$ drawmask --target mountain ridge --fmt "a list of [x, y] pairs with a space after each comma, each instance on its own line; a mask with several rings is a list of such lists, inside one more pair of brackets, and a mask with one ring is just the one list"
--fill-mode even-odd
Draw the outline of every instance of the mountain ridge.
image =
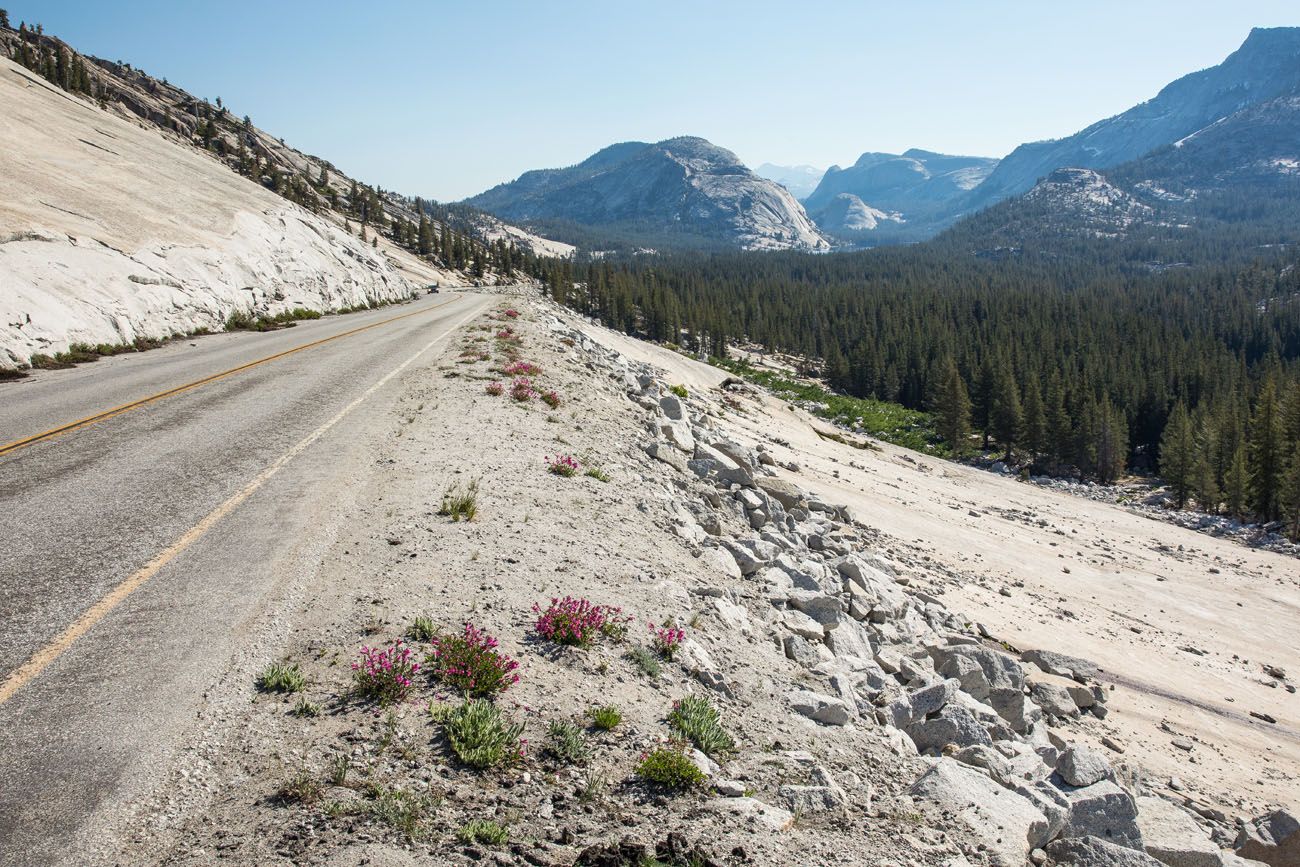
[[536, 169], [470, 198], [465, 203], [507, 220], [534, 223], [568, 221], [585, 226], [624, 228], [630, 235], [657, 238], [676, 235], [686, 240], [752, 249], [829, 249], [829, 244], [791, 193], [783, 187], [750, 171], [732, 152], [699, 137], [680, 136], [653, 143], [631, 141], [606, 146], [579, 163], [563, 168]]

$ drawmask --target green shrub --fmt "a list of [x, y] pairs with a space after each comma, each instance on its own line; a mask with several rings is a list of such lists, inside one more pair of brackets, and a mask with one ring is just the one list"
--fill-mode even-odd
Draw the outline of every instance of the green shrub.
[[406, 790], [388, 789], [378, 786], [372, 786], [369, 791], [372, 801], [369, 806], [369, 812], [376, 820], [398, 831], [409, 840], [420, 840], [427, 834], [423, 822], [437, 805], [438, 801], [429, 795], [417, 794]]
[[656, 654], [643, 646], [637, 645], [628, 650], [627, 656], [640, 671], [649, 678], [654, 679], [658, 677], [662, 670], [660, 660]]
[[449, 713], [444, 721], [444, 731], [451, 749], [463, 763], [477, 769], [487, 769], [514, 762], [522, 756], [522, 746], [519, 739], [524, 727], [522, 723], [511, 723], [499, 708], [487, 700], [470, 699]]
[[622, 713], [615, 705], [607, 705], [596, 708], [589, 709], [587, 713], [595, 728], [602, 731], [609, 731], [617, 727], [622, 721]]
[[590, 758], [590, 751], [581, 728], [571, 722], [557, 720], [551, 722], [548, 727], [548, 740], [546, 746], [546, 752], [565, 765], [584, 764]]
[[309, 701], [305, 696], [301, 696], [291, 712], [296, 716], [307, 718], [312, 718], [317, 717], [322, 713], [322, 708], [320, 704], [315, 702]]
[[677, 384], [670, 386], [669, 391], [679, 398], [684, 400], [688, 398], [688, 391], [685, 385]]
[[411, 640], [419, 642], [429, 642], [437, 633], [437, 626], [431, 618], [424, 616], [416, 616], [407, 631], [407, 635]]
[[611, 479], [604, 470], [598, 467], [589, 467], [584, 474], [585, 476], [593, 478], [603, 483], [608, 483]]
[[302, 770], [280, 787], [277, 794], [280, 799], [287, 803], [297, 803], [308, 805], [316, 803], [320, 798], [323, 792], [323, 785], [311, 774], [307, 770]]
[[444, 494], [438, 514], [445, 517], [450, 517], [454, 522], [475, 520], [477, 512], [476, 500], [478, 488], [478, 480], [473, 480], [463, 490], [458, 482], [450, 486]]
[[501, 845], [508, 842], [509, 834], [508, 829], [494, 821], [477, 819], [467, 823], [456, 832], [457, 839], [463, 844]]
[[676, 703], [668, 718], [669, 724], [676, 733], [688, 739], [701, 751], [707, 755], [714, 758], [734, 750], [735, 744], [731, 736], [721, 727], [719, 711], [705, 697], [687, 696]]
[[909, 409], [899, 404], [872, 399], [861, 399], [833, 393], [816, 384], [797, 381], [774, 371], [758, 369], [745, 363], [713, 357], [709, 360], [711, 364], [741, 376], [785, 400], [804, 402], [811, 406], [813, 414], [838, 424], [900, 446], [938, 456], [948, 456], [949, 450], [936, 432], [934, 416], [930, 413]]
[[679, 744], [671, 744], [653, 750], [642, 757], [636, 768], [637, 775], [649, 783], [678, 791], [689, 789], [704, 782], [706, 776], [691, 760], [685, 753], [683, 746]]
[[306, 687], [306, 677], [300, 670], [297, 664], [277, 663], [272, 663], [265, 668], [257, 679], [256, 684], [257, 688], [264, 692], [297, 693]]

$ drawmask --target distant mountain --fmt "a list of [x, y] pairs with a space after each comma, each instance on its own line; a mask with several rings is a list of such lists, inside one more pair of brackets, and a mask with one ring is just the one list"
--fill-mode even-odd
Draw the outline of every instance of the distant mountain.
[[1217, 66], [1182, 77], [1165, 87], [1154, 98], [1110, 119], [1102, 120], [1067, 138], [1023, 144], [1004, 159], [963, 205], [968, 211], [1026, 191], [1057, 169], [1067, 167], [1103, 169], [1129, 162], [1161, 147], [1168, 146], [1248, 106], [1293, 94], [1300, 86], [1300, 28], [1253, 29], [1241, 47]]
[[[865, 152], [853, 166], [842, 169], [836, 165], [828, 169], [815, 190], [805, 201], [805, 207], [820, 227], [829, 232], [842, 235], [890, 229], [894, 240], [918, 239], [929, 236], [956, 217], [953, 205], [982, 183], [997, 164], [997, 160], [983, 157], [950, 156], [912, 148], [902, 154]], [[862, 209], [842, 197], [848, 195], [877, 216], [876, 220], [859, 220], [859, 229], [842, 219], [846, 210], [860, 213]], [[888, 222], [882, 223], [878, 217], [889, 215]]]
[[535, 170], [471, 198], [466, 203], [508, 221], [527, 223], [564, 240], [577, 239], [589, 246], [611, 239], [654, 248], [677, 246], [734, 246], [746, 249], [827, 249], [830, 245], [787, 189], [752, 172], [731, 152], [697, 137], [679, 137], [655, 143], [629, 142], [611, 145], [578, 164], [567, 168]]
[[884, 212], [869, 206], [857, 196], [850, 193], [839, 193], [818, 213], [817, 220], [819, 226], [829, 233], [843, 236], [855, 233], [876, 231], [883, 223], [891, 222], [901, 226], [905, 221], [901, 214], [894, 212]]
[[1067, 167], [1054, 171], [1027, 192], [966, 219], [949, 233], [980, 249], [1037, 248], [1058, 251], [1068, 249], [1074, 239], [1112, 238], [1134, 242], [1144, 257], [1159, 249], [1174, 250], [1181, 259], [1219, 238], [1240, 246], [1300, 242], [1300, 92], [1291, 95], [1247, 106], [1171, 144], [1108, 170]]
[[814, 191], [826, 171], [809, 165], [785, 166], [763, 163], [754, 170], [756, 175], [775, 181], [785, 187], [798, 199], [802, 200]]

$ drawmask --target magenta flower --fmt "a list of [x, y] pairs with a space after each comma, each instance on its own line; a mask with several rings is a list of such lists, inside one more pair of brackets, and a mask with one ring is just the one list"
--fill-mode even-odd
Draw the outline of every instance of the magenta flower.
[[519, 680], [518, 669], [519, 663], [507, 655], [497, 650], [498, 640], [468, 621], [461, 635], [439, 635], [431, 639], [432, 651], [425, 661], [432, 667], [432, 673], [435, 678], [471, 696], [488, 696], [504, 690]]
[[400, 640], [382, 648], [362, 646], [352, 668], [357, 691], [361, 695], [376, 701], [382, 706], [399, 702], [405, 699], [413, 685], [413, 677], [420, 669], [420, 664], [415, 660], [413, 651]]

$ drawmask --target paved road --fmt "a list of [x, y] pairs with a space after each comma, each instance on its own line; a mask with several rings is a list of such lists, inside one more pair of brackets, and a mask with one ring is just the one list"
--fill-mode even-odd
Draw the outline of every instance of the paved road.
[[144, 792], [172, 745], [193, 724], [205, 690], [250, 642], [284, 587], [316, 556], [320, 529], [361, 471], [367, 438], [391, 430], [397, 368], [418, 369], [438, 348], [416, 355], [491, 304], [491, 297], [441, 294], [398, 307], [322, 320], [267, 334], [218, 335], [65, 371], [50, 372], [0, 386], [0, 451], [9, 443], [297, 347], [341, 336], [0, 456], [0, 864], [84, 863], [100, 820]]

